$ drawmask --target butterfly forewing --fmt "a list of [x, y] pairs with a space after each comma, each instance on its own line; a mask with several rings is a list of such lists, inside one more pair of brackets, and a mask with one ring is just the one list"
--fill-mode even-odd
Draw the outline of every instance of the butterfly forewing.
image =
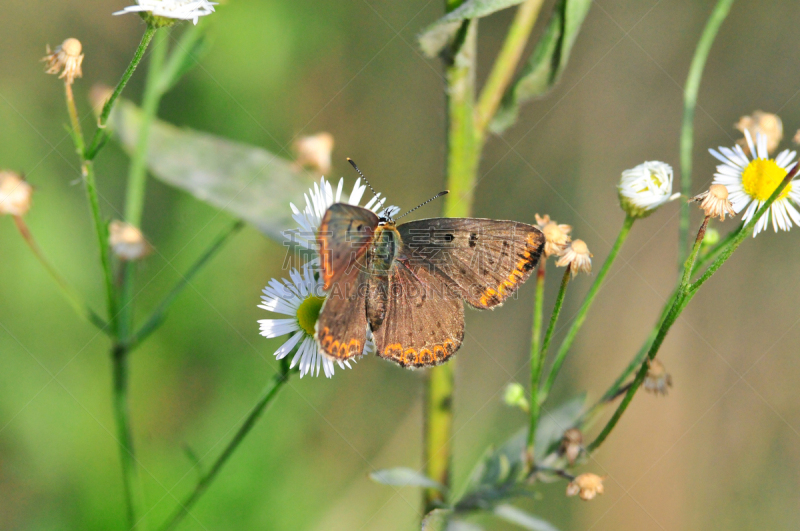
[[481, 309], [493, 308], [503, 303], [529, 277], [539, 260], [545, 241], [544, 235], [534, 226], [518, 222], [472, 218], [436, 218], [410, 222], [397, 227], [410, 261], [414, 264], [424, 263], [429, 265], [471, 306]]
[[370, 210], [352, 205], [338, 203], [331, 206], [324, 215], [318, 231], [317, 238], [319, 248], [321, 272], [325, 290], [330, 289], [334, 282], [340, 279], [354, 267], [364, 256], [372, 240], [374, 232], [379, 222], [378, 217]]

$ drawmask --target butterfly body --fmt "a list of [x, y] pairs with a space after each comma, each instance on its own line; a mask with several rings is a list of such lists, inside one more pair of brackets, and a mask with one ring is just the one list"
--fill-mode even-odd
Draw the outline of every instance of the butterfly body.
[[414, 221], [397, 226], [394, 221], [379, 218], [369, 210], [347, 204], [333, 204], [325, 214], [318, 233], [320, 249], [322, 276], [328, 294], [317, 324], [317, 337], [324, 352], [335, 359], [342, 360], [361, 355], [367, 340], [367, 330], [371, 331], [378, 355], [406, 367], [419, 367], [440, 364], [457, 351], [464, 337], [464, 302], [477, 309], [490, 309], [501, 305], [530, 275], [542, 251], [545, 236], [535, 227], [524, 223], [473, 218], [437, 218]]

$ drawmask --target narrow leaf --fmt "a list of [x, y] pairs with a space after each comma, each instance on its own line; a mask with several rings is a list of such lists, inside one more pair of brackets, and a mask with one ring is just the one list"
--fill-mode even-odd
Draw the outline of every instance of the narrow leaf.
[[534, 531], [558, 531], [558, 529], [548, 522], [532, 515], [518, 508], [511, 505], [503, 504], [494, 508], [494, 514], [504, 520], [522, 527], [527, 530]]
[[516, 79], [509, 87], [494, 119], [490, 126], [492, 133], [500, 134], [516, 122], [520, 105], [528, 100], [545, 95], [557, 84], [567, 64], [572, 48], [591, 5], [591, 0], [559, 0], [553, 12], [546, 28], [525, 66]]
[[465, 20], [484, 17], [496, 12], [522, 3], [525, 0], [468, 0], [427, 28], [419, 38], [420, 47], [427, 56], [432, 58], [437, 56], [447, 45], [452, 40], [461, 24]]
[[415, 486], [435, 489], [441, 492], [447, 490], [444, 486], [423, 474], [413, 469], [407, 468], [400, 467], [396, 468], [379, 470], [369, 474], [370, 478], [375, 482], [388, 485], [407, 486]]
[[[186, 128], [179, 128], [163, 121], [157, 120], [152, 123], [146, 163], [151, 174], [168, 185], [187, 191], [199, 200], [206, 202], [252, 224], [266, 235], [278, 241], [284, 241], [282, 232], [296, 225], [291, 215], [290, 202], [298, 203], [319, 175], [296, 169], [293, 163], [263, 149]], [[133, 151], [138, 138], [141, 111], [132, 103], [120, 99], [108, 123], [122, 147], [129, 153]]]
[[449, 518], [453, 513], [452, 509], [435, 509], [426, 514], [421, 523], [421, 531], [448, 531]]

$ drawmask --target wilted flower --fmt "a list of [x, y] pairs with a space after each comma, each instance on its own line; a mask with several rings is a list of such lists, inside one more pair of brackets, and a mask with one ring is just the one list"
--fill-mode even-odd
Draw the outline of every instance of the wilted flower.
[[148, 20], [147, 13], [155, 17], [162, 17], [167, 19], [186, 20], [192, 20], [195, 26], [198, 22], [199, 17], [208, 15], [214, 12], [214, 6], [219, 4], [205, 0], [137, 0], [137, 5], [126, 7], [122, 10], [112, 14], [119, 15], [128, 13], [139, 12], [147, 22], [157, 26], [169, 25], [169, 21], [157, 20]]
[[122, 260], [131, 261], [139, 260], [149, 255], [152, 249], [142, 233], [138, 228], [132, 225], [118, 220], [113, 220], [109, 226], [109, 243], [114, 254]]
[[[760, 134], [764, 135], [767, 140], [767, 152], [771, 154], [776, 150], [783, 137], [783, 125], [779, 116], [758, 110], [754, 112], [751, 116], [744, 116], [733, 126], [742, 133], [748, 131], [751, 137]], [[744, 137], [736, 142], [742, 147], [746, 154], [752, 154]]]
[[31, 198], [33, 190], [32, 186], [16, 173], [8, 171], [0, 171], [0, 215], [22, 216], [27, 213], [31, 205]]
[[585, 473], [578, 476], [567, 485], [566, 496], [572, 496], [579, 495], [581, 499], [587, 501], [595, 498], [597, 494], [604, 494], [603, 482], [604, 478], [592, 473]]
[[82, 77], [82, 71], [81, 67], [84, 56], [82, 53], [82, 45], [80, 41], [74, 38], [68, 38], [60, 45], [51, 51], [49, 44], [46, 48], [47, 55], [42, 59], [46, 64], [46, 74], [60, 74], [58, 79], [64, 79], [67, 84], [72, 85], [75, 78]]
[[[748, 158], [740, 146], [736, 145], [733, 149], [719, 147], [719, 151], [710, 148], [710, 153], [721, 162], [714, 177], [714, 183], [726, 186], [734, 210], [738, 213], [744, 212], [742, 219], [746, 224], [752, 219], [757, 211], [769, 198], [794, 166], [795, 151], [784, 150], [773, 159], [769, 157], [767, 150], [767, 138], [758, 133], [755, 146], [749, 131], [745, 130], [745, 135], [753, 160]], [[800, 214], [791, 202], [800, 203], [800, 181], [794, 179], [770, 206], [769, 210], [759, 219], [754, 228], [753, 237], [766, 228], [771, 217], [774, 230], [789, 230], [793, 224], [800, 224]]]
[[555, 256], [559, 256], [564, 250], [571, 240], [570, 234], [571, 230], [571, 226], [564, 224], [558, 224], [550, 219], [550, 215], [545, 215], [540, 217], [537, 212], [535, 216], [538, 228], [542, 231], [546, 240], [544, 251], [544, 257]]
[[559, 453], [565, 457], [570, 465], [573, 465], [582, 451], [582, 440], [583, 442], [582, 432], [576, 428], [570, 428], [563, 433], [559, 449]]
[[515, 382], [509, 384], [506, 388], [504, 396], [504, 400], [505, 404], [511, 407], [518, 407], [524, 411], [529, 411], [529, 403], [525, 395], [525, 389], [520, 383]]
[[691, 198], [688, 202], [699, 202], [707, 217], [718, 218], [724, 222], [726, 214], [732, 217], [736, 214], [731, 203], [728, 199], [729, 194], [727, 188], [720, 184], [712, 184], [708, 190]]
[[334, 139], [332, 135], [326, 132], [322, 132], [312, 136], [301, 137], [294, 142], [293, 146], [296, 156], [295, 162], [299, 166], [309, 166], [314, 168], [324, 174], [329, 172], [331, 168], [331, 155], [334, 145]]
[[668, 393], [668, 388], [672, 386], [672, 380], [671, 375], [667, 373], [663, 364], [657, 359], [648, 361], [648, 371], [643, 384], [646, 391], [656, 394], [667, 395]]
[[[300, 272], [294, 268], [289, 273], [291, 280], [271, 280], [268, 286], [263, 289], [262, 303], [258, 307], [268, 311], [289, 316], [285, 319], [267, 319], [259, 320], [261, 335], [270, 338], [291, 334], [287, 341], [274, 353], [277, 359], [285, 358], [296, 346], [297, 351], [291, 362], [292, 368], [299, 364], [300, 376], [308, 374], [318, 377], [320, 368], [329, 379], [334, 373], [334, 361], [323, 354], [315, 337], [315, 327], [325, 299], [321, 280], [315, 278], [314, 271], [307, 263]], [[367, 340], [362, 356], [374, 351], [373, 341]], [[350, 368], [350, 362], [354, 360], [336, 361], [341, 368]]]
[[558, 267], [570, 266], [570, 273], [573, 278], [580, 272], [591, 273], [591, 259], [593, 255], [590, 253], [587, 246], [583, 240], [577, 239], [570, 243], [556, 263]]
[[621, 207], [630, 217], [641, 218], [650, 215], [654, 210], [667, 201], [677, 198], [680, 194], [672, 195], [673, 171], [670, 165], [657, 161], [648, 161], [623, 172], [618, 188]]

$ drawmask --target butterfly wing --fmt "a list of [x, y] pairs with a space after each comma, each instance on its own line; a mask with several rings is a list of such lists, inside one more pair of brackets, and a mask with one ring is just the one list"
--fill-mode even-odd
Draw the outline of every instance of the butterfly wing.
[[325, 290], [331, 289], [333, 283], [343, 278], [362, 260], [372, 240], [375, 229], [378, 225], [379, 219], [372, 211], [361, 207], [341, 203], [337, 203], [330, 206], [322, 218], [317, 235], [317, 241], [319, 245], [320, 263], [323, 281]]
[[427, 264], [455, 290], [470, 305], [479, 309], [490, 309], [502, 304], [531, 274], [537, 263], [544, 247], [545, 239], [541, 231], [534, 226], [518, 222], [473, 218], [436, 218], [409, 222], [398, 227], [403, 243], [412, 264]]
[[366, 295], [366, 288], [369, 276], [364, 265], [363, 254], [358, 264], [333, 283], [327, 294], [316, 325], [316, 335], [320, 346], [327, 355], [338, 360], [342, 361], [362, 354], [367, 340]]
[[372, 329], [378, 355], [406, 367], [420, 367], [442, 364], [462, 345], [464, 331], [464, 309], [460, 298], [449, 290], [446, 281], [425, 265], [413, 267], [403, 255], [401, 250], [386, 280], [377, 286], [370, 286], [371, 298], [379, 290], [387, 290], [385, 316], [377, 329]]

